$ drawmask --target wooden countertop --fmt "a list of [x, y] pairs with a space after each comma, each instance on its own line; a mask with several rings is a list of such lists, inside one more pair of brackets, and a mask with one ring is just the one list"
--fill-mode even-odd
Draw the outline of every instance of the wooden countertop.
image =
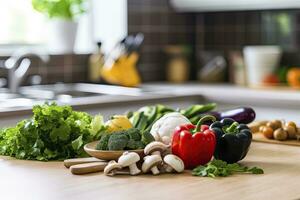
[[198, 199], [257, 199], [270, 199], [274, 200], [279, 199], [300, 199], [300, 147], [271, 144], [256, 143], [254, 142], [247, 157], [242, 163], [246, 165], [262, 167], [265, 171], [265, 175], [237, 175], [229, 177], [216, 179], [191, 176], [189, 171], [179, 175], [167, 174], [158, 176], [146, 175], [133, 177], [127, 176], [108, 177], [100, 173], [81, 176], [72, 175], [63, 165], [62, 162], [42, 162], [17, 160], [7, 157], [0, 157], [0, 195], [1, 199], [43, 200], [78, 199], [103, 199], [107, 200], [114, 199], [152, 199]]

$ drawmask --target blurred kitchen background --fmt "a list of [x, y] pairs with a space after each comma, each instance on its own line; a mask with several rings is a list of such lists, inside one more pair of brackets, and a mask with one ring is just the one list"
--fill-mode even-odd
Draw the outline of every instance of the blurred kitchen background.
[[[82, 82], [88, 82], [122, 84], [122, 82], [112, 81], [105, 76], [111, 76], [110, 72], [100, 79], [101, 64], [108, 60], [115, 60], [123, 54], [118, 48], [125, 43], [120, 42], [128, 35], [144, 34], [143, 42], [133, 50], [138, 54], [136, 66], [142, 83], [149, 82], [165, 81], [177, 83], [192, 81], [215, 83], [230, 83], [240, 85], [257, 87], [266, 86], [284, 86], [288, 85], [286, 80], [288, 69], [300, 66], [299, 50], [300, 46], [300, 21], [299, 2], [293, 1], [280, 1], [276, 3], [267, 0], [261, 1], [242, 2], [215, 0], [123, 0], [101, 1], [92, 0], [82, 1], [80, 8], [83, 12], [76, 11], [72, 20], [79, 25], [73, 31], [76, 35], [74, 47], [74, 51], [62, 46], [66, 46], [72, 34], [70, 28], [62, 29], [57, 21], [66, 19], [58, 15], [48, 19], [49, 13], [56, 11], [46, 11], [39, 12], [34, 9], [30, 0], [0, 0], [0, 16], [2, 20], [0, 35], [0, 59], [5, 60], [21, 48], [42, 54], [49, 54], [50, 58], [45, 67], [41, 61], [33, 56], [26, 77], [22, 81], [21, 85]], [[0, 73], [1, 86], [6, 87], [8, 83], [8, 70], [1, 68]], [[36, 7], [51, 6], [48, 0], [42, 0]], [[91, 54], [102, 55], [101, 60], [97, 57], [91, 58]], [[128, 86], [138, 86], [138, 82]], [[251, 56], [250, 61], [243, 58]], [[63, 36], [60, 32], [64, 32], [68, 36]], [[252, 71], [246, 68], [251, 66]]]
[[8, 115], [14, 120], [6, 123], [16, 122], [15, 116], [29, 115], [33, 105], [51, 101], [74, 106], [81, 110], [87, 110], [94, 114], [100, 112], [106, 116], [150, 104], [162, 103], [174, 107], [181, 107], [195, 103], [216, 102], [219, 110], [242, 106], [252, 106], [257, 112], [257, 119], [282, 118], [293, 120], [298, 119], [300, 79], [300, 1], [288, 0], [246, 0], [242, 1], [230, 0], [114, 0], [106, 1], [88, 0], [0, 0], [0, 16], [1, 20], [0, 37], [0, 117], [5, 120]]

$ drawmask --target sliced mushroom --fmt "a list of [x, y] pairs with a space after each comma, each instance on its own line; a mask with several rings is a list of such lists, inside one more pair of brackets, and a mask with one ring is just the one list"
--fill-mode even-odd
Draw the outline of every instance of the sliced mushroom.
[[152, 155], [144, 157], [144, 162], [142, 166], [142, 169], [143, 173], [149, 173], [147, 172], [151, 171], [153, 175], [156, 175], [160, 173], [160, 171], [159, 171], [157, 166], [161, 164], [162, 163], [162, 159], [160, 155]]
[[121, 157], [119, 157], [118, 162], [122, 167], [129, 167], [130, 173], [132, 175], [136, 175], [140, 173], [142, 171], [140, 170], [139, 170], [136, 164], [140, 159], [140, 157], [137, 153], [133, 152], [130, 152], [126, 151], [126, 153], [125, 151]]
[[172, 154], [171, 154], [164, 156], [164, 164], [165, 162], [164, 168], [165, 166], [165, 171], [169, 173], [171, 172], [175, 172], [180, 173], [184, 171], [184, 164], [182, 160], [177, 156]]
[[144, 152], [144, 154], [147, 155], [157, 155], [161, 156], [161, 152], [162, 153], [167, 150], [170, 146], [163, 143], [161, 142], [155, 141], [150, 143], [145, 147]]
[[121, 165], [115, 161], [113, 160], [111, 161], [110, 161], [106, 167], [104, 169], [104, 174], [108, 176], [113, 176], [117, 174], [128, 174], [130, 173], [125, 171], [121, 171], [122, 169], [122, 165]]

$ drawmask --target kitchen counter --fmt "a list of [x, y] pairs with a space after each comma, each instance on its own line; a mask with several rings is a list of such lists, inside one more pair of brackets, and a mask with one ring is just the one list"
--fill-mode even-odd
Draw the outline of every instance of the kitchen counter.
[[[291, 109], [299, 108], [300, 104], [300, 92], [296, 90], [278, 89], [259, 89], [243, 87], [227, 84], [201, 84], [196, 82], [192, 82], [183, 84], [172, 84], [164, 82], [160, 82], [156, 83], [149, 83], [141, 85], [141, 91], [147, 91], [144, 93], [140, 93], [140, 95], [129, 96], [121, 95], [106, 95], [94, 97], [72, 99], [72, 101], [67, 103], [67, 104], [80, 109], [90, 107], [102, 107], [113, 106], [119, 104], [134, 104], [138, 102], [150, 103], [154, 100], [164, 100], [180, 98], [182, 99], [186, 98], [195, 98], [202, 99], [206, 101], [215, 102], [223, 104], [229, 104], [259, 106], [270, 106]], [[30, 113], [32, 106], [21, 106], [16, 108], [4, 108], [0, 109], [0, 117], [16, 116]]]
[[8, 157], [0, 157], [0, 193], [1, 199], [43, 200], [54, 199], [58, 200], [63, 199], [107, 199], [105, 200], [116, 199], [130, 200], [135, 199], [170, 199], [174, 200], [178, 199], [220, 199], [224, 200], [241, 199], [270, 199], [274, 200], [279, 199], [300, 199], [300, 192], [299, 188], [300, 184], [300, 163], [299, 159], [300, 151], [300, 147], [270, 144], [256, 143], [254, 142], [247, 157], [242, 163], [249, 166], [257, 166], [263, 168], [266, 174], [261, 175], [236, 175], [224, 178], [211, 178], [195, 177], [191, 176], [189, 171], [179, 175], [173, 175], [167, 174], [158, 176], [146, 175], [133, 177], [125, 176], [108, 177], [100, 173], [81, 176], [72, 175], [64, 166], [62, 162], [45, 162], [14, 160]]
[[[93, 115], [101, 113], [106, 119], [115, 114], [125, 113], [129, 110], [136, 110], [145, 105], [162, 104], [175, 108], [184, 108], [194, 104], [202, 104], [208, 102], [213, 102], [217, 103], [217, 110], [228, 110], [242, 106], [251, 107], [256, 111], [256, 120], [262, 120], [283, 119], [289, 121], [295, 121], [300, 126], [299, 116], [300, 98], [300, 92], [296, 90], [278, 89], [266, 89], [266, 90], [242, 87], [232, 85], [220, 84], [201, 84], [196, 82], [192, 82], [183, 84], [170, 84], [162, 82], [160, 83], [148, 83], [141, 86], [141, 92], [137, 95], [128, 96], [112, 95], [107, 95], [78, 98], [73, 99], [72, 101], [64, 104], [70, 105], [76, 110], [88, 112]], [[27, 106], [15, 108], [1, 108], [0, 104], [0, 127], [14, 126], [17, 122], [30, 117], [32, 114], [32, 106]]]
[[245, 104], [249, 104], [263, 106], [269, 106], [270, 104], [286, 108], [290, 108], [300, 106], [300, 91], [298, 90], [267, 87], [265, 88], [253, 88], [238, 86], [230, 84], [204, 84], [193, 82], [182, 84], [170, 84], [161, 82], [161, 83], [144, 84], [144, 87], [149, 88], [156, 90], [168, 91], [169, 94], [179, 94], [188, 95], [192, 94], [196, 95], [202, 95], [206, 99], [210, 101], [226, 103], [235, 103], [240, 105]]

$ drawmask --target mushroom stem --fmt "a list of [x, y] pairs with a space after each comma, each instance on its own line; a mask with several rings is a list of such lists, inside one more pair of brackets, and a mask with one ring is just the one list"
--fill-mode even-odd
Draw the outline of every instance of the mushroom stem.
[[167, 165], [165, 167], [165, 171], [168, 173], [173, 172], [173, 168], [171, 166]]
[[161, 158], [161, 152], [159, 151], [155, 151], [151, 154], [154, 155], [159, 155]]
[[135, 164], [129, 165], [130, 174], [132, 175], [136, 175], [140, 173], [142, 171], [140, 170], [139, 170], [136, 164], [137, 163], [133, 163]]
[[151, 168], [151, 171], [153, 175], [156, 175], [160, 173], [160, 172], [157, 167], [158, 166], [155, 166]]

